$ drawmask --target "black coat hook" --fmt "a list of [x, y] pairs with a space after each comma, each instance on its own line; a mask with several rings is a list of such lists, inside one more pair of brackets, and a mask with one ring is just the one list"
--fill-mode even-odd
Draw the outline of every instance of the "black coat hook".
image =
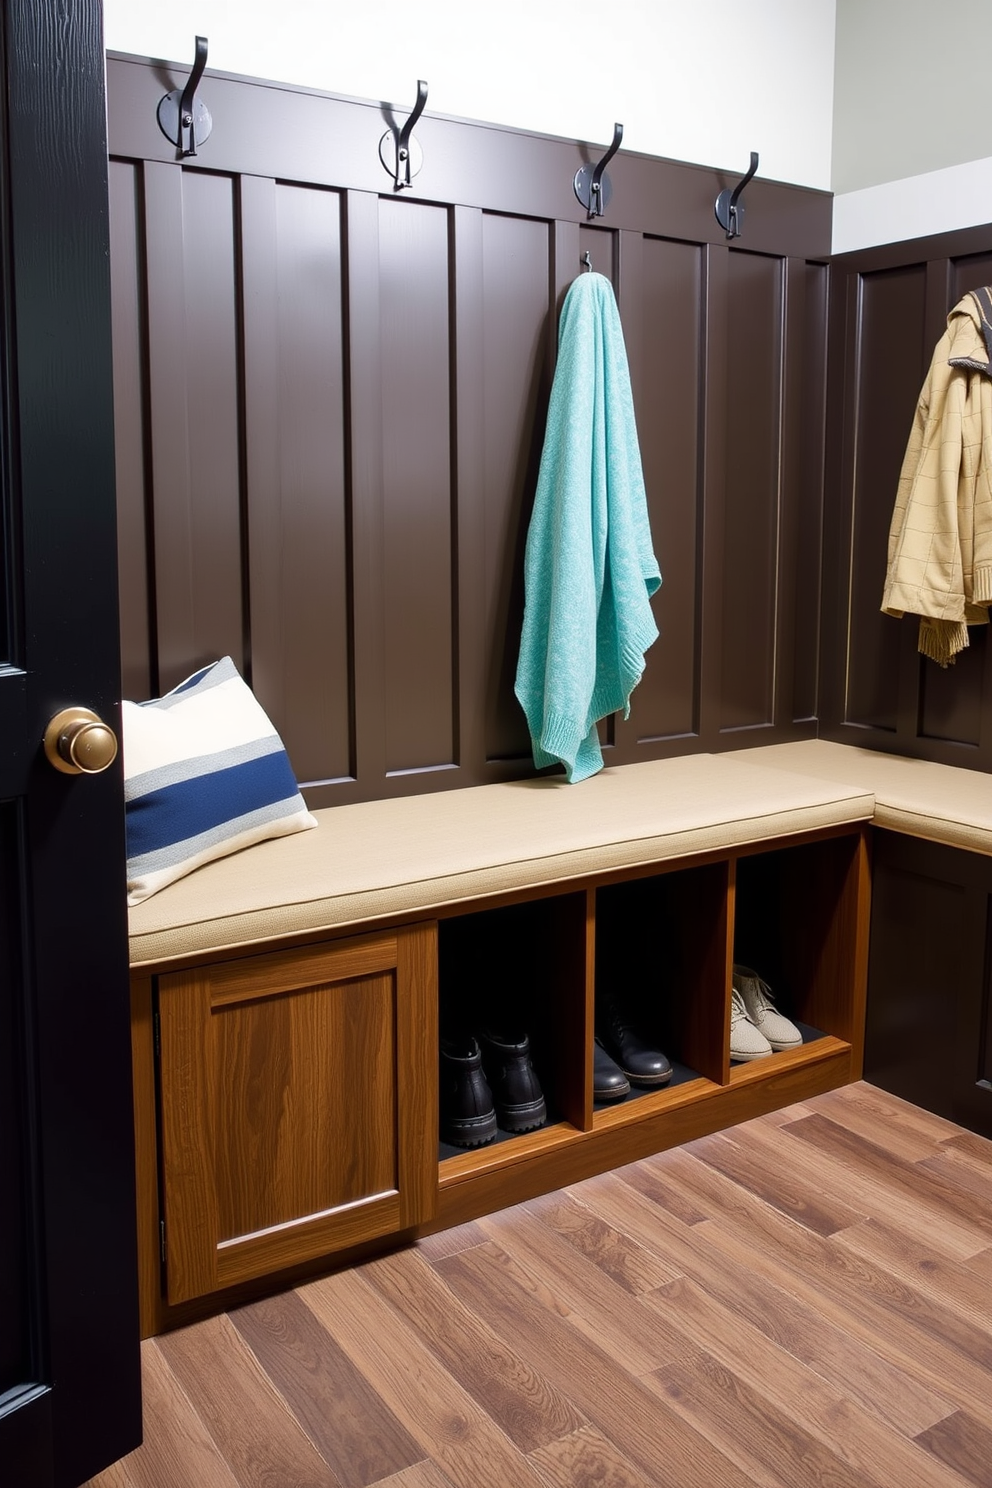
[[428, 83], [418, 79], [418, 96], [414, 107], [400, 131], [390, 130], [381, 137], [379, 148], [380, 158], [384, 167], [392, 176], [397, 190], [412, 187], [412, 177], [421, 171], [423, 160], [422, 151], [413, 136], [413, 130], [426, 105], [428, 94]]
[[197, 155], [196, 146], [205, 142], [212, 130], [212, 118], [204, 102], [196, 98], [196, 92], [207, 62], [208, 41], [206, 37], [197, 36], [195, 40], [195, 58], [185, 86], [181, 93], [177, 88], [160, 99], [157, 112], [158, 123], [166, 137], [177, 146], [179, 159]]
[[596, 166], [586, 165], [580, 168], [576, 173], [573, 184], [576, 197], [587, 210], [590, 216], [602, 216], [605, 208], [612, 196], [612, 186], [609, 177], [606, 173], [606, 167], [620, 147], [623, 135], [623, 124], [615, 123], [612, 145]]
[[586, 250], [582, 256], [582, 263], [585, 271], [591, 272], [593, 269], [590, 250]]
[[727, 188], [720, 192], [715, 203], [715, 214], [718, 222], [724, 229], [728, 239], [740, 237], [744, 214], [744, 207], [738, 203], [744, 188], [754, 175], [758, 167], [759, 159], [758, 153], [752, 151], [750, 155], [750, 165], [748, 171], [733, 190]]

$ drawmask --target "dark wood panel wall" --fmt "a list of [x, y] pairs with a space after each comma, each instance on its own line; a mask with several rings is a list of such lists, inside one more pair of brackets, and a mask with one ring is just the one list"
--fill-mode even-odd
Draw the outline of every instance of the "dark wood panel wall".
[[425, 162], [412, 191], [397, 193], [378, 159], [383, 107], [210, 73], [200, 86], [215, 125], [196, 157], [180, 162], [155, 123], [159, 97], [183, 81], [183, 70], [113, 56], [108, 60], [112, 243], [125, 695], [151, 697], [224, 652], [233, 655], [280, 729], [312, 805], [488, 782], [533, 773], [526, 728], [512, 691], [522, 610], [522, 558], [541, 449], [561, 301], [585, 254], [614, 282], [625, 328], [654, 541], [665, 582], [654, 603], [660, 631], [628, 719], [603, 723], [608, 763], [769, 742], [816, 732], [830, 197], [758, 179], [749, 184], [745, 235], [729, 245], [712, 212], [722, 173], [623, 152], [609, 166], [614, 191], [605, 217], [591, 222], [571, 191], [575, 170], [596, 151], [571, 142], [426, 115], [416, 127]]
[[917, 655], [917, 622], [912, 616], [899, 621], [880, 613], [889, 529], [898, 480], [920, 390], [950, 309], [968, 290], [992, 282], [992, 225], [839, 256], [830, 267], [831, 292], [827, 485], [827, 518], [824, 529], [823, 686], [820, 734], [843, 741], [985, 770], [992, 769], [992, 654], [985, 626], [970, 627], [970, 646], [946, 670]]

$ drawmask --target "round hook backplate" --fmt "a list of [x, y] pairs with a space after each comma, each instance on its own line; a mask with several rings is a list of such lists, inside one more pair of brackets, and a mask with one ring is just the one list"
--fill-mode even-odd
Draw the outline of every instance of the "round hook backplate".
[[[381, 137], [379, 148], [380, 160], [386, 171], [393, 177], [405, 175], [405, 161], [398, 160], [398, 135], [389, 130]], [[423, 164], [423, 153], [420, 145], [415, 136], [411, 136], [408, 143], [410, 155], [410, 174], [413, 178], [421, 171]]]

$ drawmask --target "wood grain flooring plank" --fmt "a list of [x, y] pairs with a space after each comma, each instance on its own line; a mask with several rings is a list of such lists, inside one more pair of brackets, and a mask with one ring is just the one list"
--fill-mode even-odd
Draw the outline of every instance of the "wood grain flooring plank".
[[992, 1238], [992, 1188], [984, 1203], [971, 1194], [963, 1195], [956, 1186], [927, 1171], [923, 1164], [906, 1162], [887, 1153], [875, 1143], [854, 1134], [818, 1113], [788, 1127], [788, 1136], [857, 1167], [859, 1174], [877, 1182], [884, 1191], [904, 1197], [917, 1205], [918, 1209], [931, 1209], [936, 1215], [950, 1217], [965, 1227], [972, 1227], [983, 1248]]
[[992, 1488], [992, 1430], [971, 1418], [966, 1412], [960, 1411], [934, 1426], [918, 1438], [919, 1444], [977, 1488]]
[[942, 1145], [944, 1149], [964, 1154], [988, 1167], [992, 1167], [992, 1140], [972, 1132], [958, 1130], [955, 1135], [948, 1138]]
[[472, 1221], [464, 1224], [455, 1226], [418, 1239], [416, 1245], [421, 1254], [430, 1262], [480, 1243], [485, 1243], [486, 1237], [476, 1222]]
[[525, 1269], [534, 1300], [565, 1317], [576, 1331], [585, 1334], [614, 1359], [618, 1367], [639, 1374], [659, 1366], [666, 1358], [652, 1317], [635, 1299], [524, 1205], [489, 1217], [480, 1222], [488, 1237], [514, 1256], [517, 1265]]
[[[864, 1390], [860, 1399], [841, 1377], [828, 1382], [817, 1370], [806, 1365], [717, 1302], [694, 1282], [683, 1280], [671, 1284], [651, 1299], [659, 1314], [685, 1331], [690, 1348], [698, 1351], [734, 1374], [786, 1422], [799, 1416], [804, 1433], [812, 1435], [850, 1468], [880, 1482], [914, 1483], [915, 1488], [963, 1488], [955, 1476], [939, 1465], [922, 1458], [910, 1435], [891, 1424]], [[664, 1368], [650, 1378], [664, 1378]]]
[[[878, 1182], [874, 1174], [861, 1171], [855, 1162], [837, 1153], [829, 1153], [804, 1141], [800, 1146], [805, 1155], [808, 1182], [825, 1193], [843, 1198], [863, 1214], [883, 1218], [897, 1227], [903, 1227], [942, 1254], [955, 1259], [965, 1259], [988, 1244], [972, 1224], [961, 1223], [951, 1214], [936, 1213], [915, 1201], [909, 1194], [895, 1191]], [[665, 1171], [664, 1160], [672, 1159], [668, 1172], [677, 1170], [679, 1162], [686, 1158], [705, 1163], [706, 1147], [695, 1143], [644, 1160], [646, 1172]], [[801, 1121], [782, 1129], [782, 1142], [791, 1141], [796, 1126], [803, 1127]]]
[[[790, 1148], [779, 1132], [748, 1123], [728, 1133], [720, 1133], [689, 1145], [685, 1150], [709, 1164], [806, 1229], [822, 1236], [828, 1236], [866, 1218], [865, 1209], [857, 1209], [810, 1183], [808, 1165], [799, 1161], [789, 1162]], [[797, 1123], [792, 1123], [786, 1130], [790, 1133], [795, 1130]]]
[[903, 1099], [900, 1095], [895, 1095], [868, 1080], [852, 1080], [851, 1085], [840, 1085], [829, 1092], [830, 1098], [822, 1104], [818, 1097], [807, 1103], [816, 1111], [827, 1117], [836, 1105], [851, 1101], [857, 1106], [873, 1106], [885, 1122], [896, 1122], [909, 1131], [932, 1132], [941, 1142], [960, 1134], [964, 1129], [955, 1122]]
[[533, 1455], [535, 1450], [582, 1427], [584, 1419], [561, 1393], [534, 1371], [479, 1318], [459, 1301], [429, 1264], [413, 1265], [405, 1254], [399, 1254], [363, 1267], [363, 1278], [383, 1297], [429, 1347], [443, 1366], [455, 1377], [522, 1452]]
[[624, 1455], [649, 1477], [668, 1488], [744, 1488], [748, 1480], [727, 1457], [686, 1424], [646, 1386], [617, 1368], [607, 1354], [552, 1312], [531, 1305], [531, 1295], [520, 1281], [510, 1258], [494, 1244], [473, 1249], [439, 1263], [439, 1270], [453, 1290], [469, 1305], [488, 1318], [505, 1339], [525, 1352], [532, 1365], [572, 1396], [574, 1403]]
[[944, 1145], [937, 1155], [918, 1164], [921, 1168], [938, 1176], [944, 1181], [954, 1185], [964, 1193], [973, 1195], [981, 1202], [987, 1201], [992, 1185], [992, 1169], [982, 1160], [961, 1149], [956, 1149], [949, 1143]]
[[723, 1253], [729, 1265], [751, 1268], [794, 1294], [937, 1394], [949, 1395], [992, 1421], [992, 1398], [982, 1377], [992, 1368], [992, 1335], [902, 1283], [877, 1266], [850, 1251], [802, 1232], [801, 1241], [787, 1231], [785, 1220], [776, 1235], [774, 1226], [756, 1225], [755, 1230], [771, 1229], [774, 1235], [766, 1250], [759, 1252], [755, 1234], [711, 1220], [695, 1231]]
[[[437, 1359], [431, 1350], [366, 1280], [361, 1270], [341, 1272], [299, 1289], [302, 1298], [366, 1377], [391, 1411], [458, 1488], [543, 1488], [542, 1481], [527, 1459], [453, 1375]], [[428, 1267], [414, 1251], [407, 1253], [411, 1266]]]
[[[963, 1154], [956, 1156], [942, 1144], [922, 1150], [914, 1143], [922, 1153], [915, 1158], [903, 1157], [899, 1159], [899, 1171], [904, 1174], [918, 1170], [935, 1174], [943, 1182], [951, 1183], [966, 1193], [973, 1193], [986, 1203], [992, 1190], [988, 1168]], [[767, 1161], [783, 1167], [798, 1181], [815, 1182], [820, 1169], [811, 1167], [808, 1145], [802, 1141], [797, 1147], [782, 1138], [782, 1132], [775, 1132], [760, 1122], [751, 1122], [733, 1131], [734, 1144], [744, 1145], [766, 1155]], [[830, 1167], [830, 1174], [836, 1182], [829, 1187], [832, 1203], [840, 1202], [835, 1190], [845, 1183], [850, 1184], [850, 1168], [842, 1157]], [[880, 1201], [876, 1184], [874, 1194], [866, 1177], [861, 1186], [861, 1210], [869, 1209]], [[931, 1227], [946, 1223], [946, 1210], [931, 1212]], [[890, 1146], [887, 1139], [882, 1149], [897, 1158], [896, 1147], [902, 1144], [897, 1141]], [[785, 1128], [787, 1135], [797, 1134], [795, 1125]], [[904, 1191], [901, 1202], [904, 1209], [909, 1201]], [[846, 1129], [860, 1136], [853, 1126]], [[877, 1152], [879, 1144], [872, 1143]]]
[[551, 1488], [652, 1488], [660, 1479], [648, 1479], [596, 1428], [586, 1425], [570, 1435], [533, 1452], [530, 1458]]
[[[728, 1347], [749, 1327], [896, 1430], [912, 1436], [954, 1410], [954, 1397], [920, 1385], [910, 1370], [898, 1367], [875, 1350], [866, 1336], [853, 1338], [840, 1321], [823, 1316], [815, 1298], [797, 1296], [787, 1277], [780, 1284], [755, 1273], [753, 1266], [728, 1265], [725, 1254], [708, 1243], [706, 1226], [683, 1231], [647, 1197], [617, 1175], [603, 1175], [595, 1180], [596, 1190], [589, 1198], [601, 1213], [647, 1240], [651, 1237], [680, 1264], [695, 1287], [728, 1317]], [[652, 1299], [657, 1307], [661, 1296], [678, 1289], [676, 1282]], [[716, 1351], [712, 1334], [704, 1340], [710, 1352]]]
[[959, 1130], [940, 1118], [911, 1105], [862, 1081], [843, 1088], [843, 1092], [829, 1092], [840, 1097], [815, 1106], [807, 1105], [806, 1115], [820, 1114], [855, 1133], [864, 1136], [895, 1156], [911, 1161], [918, 1161], [937, 1154], [948, 1138], [948, 1126], [953, 1133]]
[[680, 1273], [623, 1232], [609, 1225], [584, 1204], [578, 1204], [567, 1194], [555, 1193], [536, 1198], [524, 1206], [575, 1248], [580, 1255], [591, 1261], [615, 1283], [634, 1296], [642, 1295], [675, 1279]]
[[[799, 1228], [725, 1177], [702, 1162], [697, 1170], [687, 1149], [676, 1155], [668, 1171], [689, 1171], [699, 1201], [712, 1203], [713, 1217], [694, 1231], [740, 1263], [747, 1255], [750, 1270], [792, 1290], [826, 1315], [834, 1317], [856, 1337], [876, 1337], [876, 1346], [919, 1379], [946, 1394], [944, 1379], [959, 1378], [967, 1383], [972, 1364], [983, 1371], [992, 1360], [992, 1338], [985, 1329], [976, 1326], [847, 1249]], [[947, 1374], [942, 1378], [933, 1366], [937, 1353]]]
[[433, 1461], [426, 1460], [377, 1483], [375, 1488], [455, 1488], [451, 1480]]
[[[704, 1357], [693, 1367], [675, 1363], [646, 1381], [713, 1445], [725, 1451], [756, 1488], [795, 1488], [799, 1485], [830, 1484], [832, 1488], [881, 1488], [878, 1484], [853, 1475], [792, 1419], [777, 1420], [775, 1411], [753, 1395], [736, 1375]], [[712, 1406], [719, 1399], [719, 1408], [715, 1413]]]
[[[668, 1172], [667, 1161], [680, 1154], [683, 1149], [676, 1149], [660, 1155], [653, 1166], [647, 1160], [617, 1168], [606, 1176], [620, 1179], [636, 1191], [650, 1195], [653, 1203], [679, 1225], [691, 1227], [711, 1217], [711, 1211], [697, 1203], [691, 1184], [677, 1181], [671, 1183], [665, 1179]], [[590, 1193], [596, 1190], [582, 1185], [582, 1193]], [[598, 1177], [589, 1182], [594, 1185], [600, 1181]]]
[[799, 1102], [753, 1119], [764, 1125], [775, 1127], [787, 1125], [791, 1122], [813, 1113], [813, 1107], [806, 1103]]
[[113, 1467], [94, 1478], [86, 1488], [172, 1488], [178, 1484], [196, 1484], [200, 1488], [238, 1488], [238, 1483], [202, 1420], [154, 1340], [146, 1340], [141, 1347], [143, 1410], [143, 1444]]
[[889, 1124], [875, 1109], [851, 1102], [838, 1102], [828, 1111], [808, 1112], [808, 1116], [820, 1115], [853, 1135], [866, 1139], [885, 1152], [905, 1162], [919, 1163], [939, 1155], [942, 1149], [941, 1140], [935, 1135], [901, 1127], [895, 1123]]
[[[838, 1454], [845, 1423], [838, 1412], [837, 1450], [807, 1431], [795, 1415], [786, 1414], [761, 1391], [709, 1356], [705, 1355], [692, 1367], [678, 1362], [659, 1372], [649, 1380], [683, 1417], [730, 1457], [754, 1484], [792, 1488], [808, 1488], [829, 1484], [831, 1488], [890, 1488], [894, 1481], [893, 1464], [885, 1460], [881, 1442], [876, 1453], [877, 1473], [869, 1471], [863, 1463], [852, 1465]], [[907, 1448], [926, 1468], [926, 1456], [907, 1442]], [[922, 1488], [926, 1481], [922, 1473], [909, 1479], [916, 1488]], [[965, 1488], [959, 1479], [954, 1488]]]
[[344, 1488], [364, 1488], [421, 1461], [426, 1456], [303, 1301], [291, 1292], [237, 1310], [230, 1315], [232, 1322]]
[[86, 1481], [80, 1488], [134, 1488], [134, 1482], [122, 1461], [113, 1464], [95, 1477]]
[[240, 1488], [270, 1488], [277, 1483], [292, 1483], [295, 1488], [339, 1488], [339, 1481], [302, 1429], [227, 1316], [221, 1316], [158, 1338], [155, 1343], [196, 1408]]
[[886, 1270], [969, 1319], [982, 1320], [987, 1328], [992, 1329], [992, 1293], [986, 1280], [975, 1275], [966, 1263], [952, 1261], [937, 1255], [905, 1234], [878, 1220], [871, 1219], [834, 1237], [837, 1243], [848, 1247], [882, 1265]]
[[969, 1272], [984, 1280], [987, 1286], [992, 1287], [992, 1247], [969, 1258], [962, 1263]]

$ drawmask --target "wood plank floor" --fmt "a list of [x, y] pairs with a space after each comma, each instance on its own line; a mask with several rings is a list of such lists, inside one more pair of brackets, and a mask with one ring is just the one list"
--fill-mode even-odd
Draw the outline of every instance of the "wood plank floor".
[[91, 1488], [595, 1488], [776, 1488], [952, 1488], [992, 1484], [992, 1144], [861, 1082], [423, 1241], [415, 1247], [144, 1344], [145, 1445], [92, 1482]]

